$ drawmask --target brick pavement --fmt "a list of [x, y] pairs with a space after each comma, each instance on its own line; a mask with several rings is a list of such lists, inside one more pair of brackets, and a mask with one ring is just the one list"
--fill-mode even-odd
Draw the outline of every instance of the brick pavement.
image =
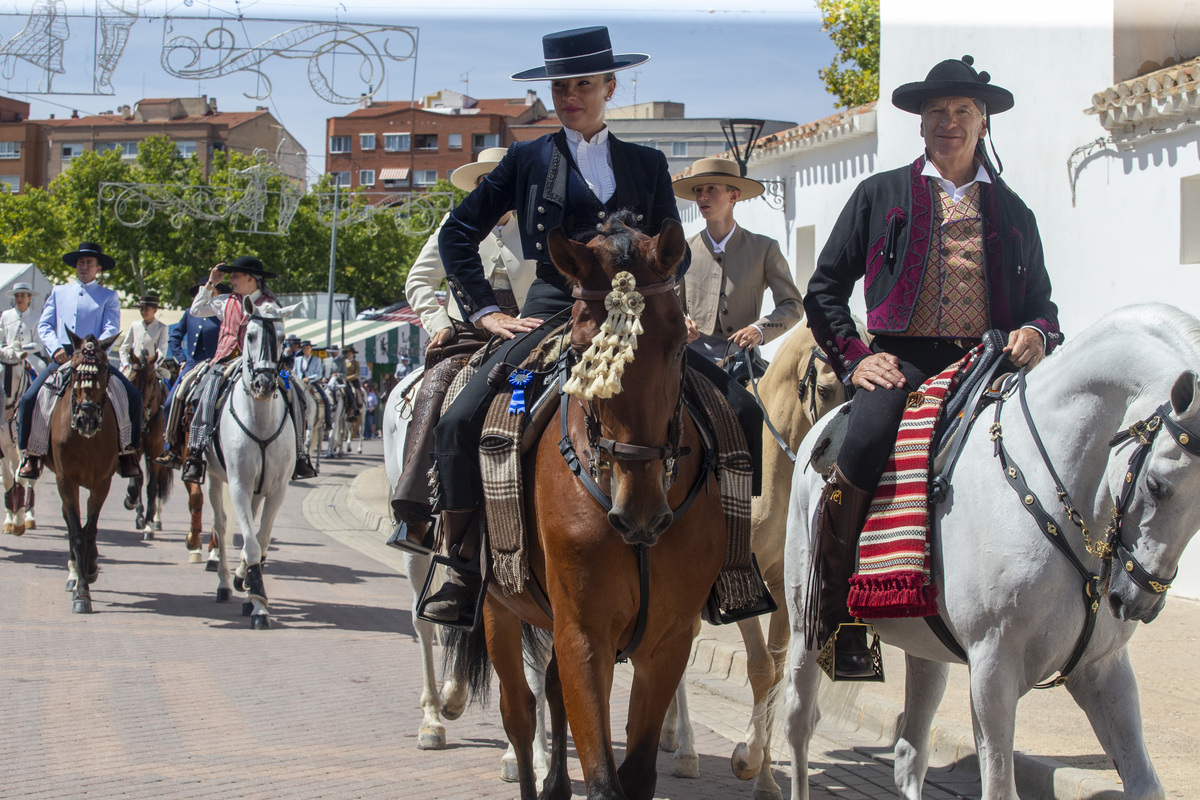
[[[187, 524], [185, 494], [178, 484], [164, 516], [164, 530], [154, 542], [141, 542], [115, 486], [100, 522], [101, 578], [93, 588], [95, 614], [73, 615], [64, 590], [66, 544], [51, 477], [40, 482], [39, 530], [0, 541], [0, 798], [405, 798], [513, 798], [516, 788], [497, 779], [504, 738], [497, 707], [469, 709], [461, 720], [448, 724], [449, 750], [418, 752], [419, 655], [410, 624], [408, 581], [396, 569], [401, 560], [347, 511], [347, 483], [380, 460], [380, 445], [368, 442], [366, 455], [324, 462], [322, 477], [306, 486], [293, 484], [277, 524], [266, 577], [275, 628], [253, 633], [236, 602], [215, 604], [216, 575], [188, 562], [182, 538]], [[657, 798], [750, 797], [752, 786], [733, 778], [727, 760], [745, 724], [747, 705], [728, 686], [706, 690], [701, 677], [691, 696], [703, 777], [687, 781], [670, 776], [669, 754], [660, 758]], [[814, 800], [892, 797], [890, 767], [871, 756], [887, 750], [875, 737], [826, 730], [813, 745]], [[931, 800], [978, 795], [958, 772], [939, 771], [924, 795]], [[613, 688], [614, 730], [622, 731], [629, 681], [623, 667]], [[790, 773], [785, 754], [776, 772], [786, 794]], [[570, 764], [576, 795], [584, 794], [578, 762]]]

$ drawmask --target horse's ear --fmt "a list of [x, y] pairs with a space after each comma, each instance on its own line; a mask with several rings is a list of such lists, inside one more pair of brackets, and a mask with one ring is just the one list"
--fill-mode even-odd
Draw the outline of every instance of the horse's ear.
[[1180, 374], [1173, 385], [1170, 396], [1172, 407], [1176, 416], [1181, 420], [1192, 419], [1200, 414], [1200, 386], [1197, 385], [1198, 377], [1196, 373], [1189, 370]]
[[547, 243], [551, 260], [558, 270], [577, 284], [583, 285], [597, 267], [595, 256], [586, 245], [572, 240], [566, 235], [562, 227], [558, 226], [547, 235]]
[[301, 303], [298, 303], [278, 309], [279, 317], [281, 319], [285, 319], [291, 316], [301, 305]]
[[688, 249], [682, 226], [679, 222], [673, 219], [666, 219], [663, 223], [659, 233], [654, 239], [654, 245], [656, 252], [657, 271], [665, 278], [674, 275], [677, 267], [683, 261]]
[[105, 339], [97, 341], [99, 345], [104, 352], [106, 353], [119, 336], [119, 332]]
[[69, 340], [72, 346], [73, 351], [79, 351], [84, 340], [76, 334], [70, 327], [65, 328], [68, 335]]
[[149, 355], [147, 359], [146, 359], [148, 366], [153, 367], [157, 362], [159, 358], [159, 352], [156, 350], [153, 354]]
[[243, 295], [242, 302], [244, 311], [247, 316], [252, 316], [255, 312], [255, 303], [248, 297]]
[[135, 367], [139, 367], [141, 362], [139, 356], [135, 353], [130, 353], [129, 358], [131, 365]]

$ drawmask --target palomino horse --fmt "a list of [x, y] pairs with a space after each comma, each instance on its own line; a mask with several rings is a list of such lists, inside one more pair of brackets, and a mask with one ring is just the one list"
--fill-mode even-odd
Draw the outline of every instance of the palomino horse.
[[27, 530], [37, 529], [34, 514], [34, 481], [17, 477], [21, 454], [19, 450], [17, 433], [19, 400], [30, 384], [29, 369], [24, 358], [15, 364], [4, 365], [3, 369], [11, 370], [12, 386], [7, 394], [0, 385], [0, 406], [3, 410], [3, 416], [0, 420], [0, 474], [3, 479], [5, 515], [2, 532], [20, 536]]
[[248, 600], [242, 607], [250, 612], [252, 629], [270, 628], [269, 608], [261, 566], [270, 542], [274, 519], [283, 503], [296, 456], [295, 436], [279, 372], [281, 347], [284, 336], [283, 320], [295, 310], [296, 305], [280, 309], [270, 303], [258, 307], [245, 297], [246, 328], [240, 372], [230, 383], [218, 420], [218, 426], [207, 451], [209, 497], [218, 549], [218, 603], [231, 600], [231, 581], [225, 553], [232, 544], [225, 513], [223, 489], [227, 485], [244, 546], [233, 587], [247, 592]]
[[[130, 380], [141, 393], [143, 400], [142, 449], [145, 477], [129, 478], [124, 505], [126, 509], [135, 510], [135, 526], [142, 532], [144, 541], [154, 540], [154, 531], [161, 530], [161, 510], [168, 498], [171, 485], [171, 470], [154, 461], [165, 451], [165, 428], [166, 422], [164, 410], [168, 390], [157, 372], [158, 353], [149, 354], [144, 349], [141, 354], [130, 354]], [[145, 503], [142, 496], [143, 482], [145, 486]]]
[[[91, 613], [92, 607], [89, 587], [98, 575], [97, 524], [98, 518], [117, 468], [119, 450], [118, 423], [107, 392], [110, 368], [106, 353], [117, 336], [98, 341], [91, 333], [83, 340], [67, 329], [73, 351], [70, 383], [56, 401], [49, 416], [49, 445], [43, 464], [55, 473], [69, 539], [70, 557], [67, 590], [73, 592], [73, 613]], [[81, 520], [79, 490], [88, 489], [87, 520]]]
[[347, 403], [345, 393], [347, 384], [335, 374], [328, 379], [325, 388], [329, 401], [331, 418], [327, 422], [329, 434], [329, 439], [326, 454], [326, 458], [339, 458], [342, 454], [342, 448], [346, 432], [346, 413]]
[[[412, 621], [422, 655], [423, 690], [420, 703], [424, 717], [418, 731], [417, 749], [437, 750], [446, 748], [445, 727], [440, 719], [455, 720], [461, 716], [467, 701], [467, 684], [451, 677], [439, 690], [433, 649], [435, 625], [414, 615]], [[384, 445], [384, 458], [389, 484], [393, 489], [401, 476], [412, 401], [420, 387], [423, 369], [418, 367], [396, 386], [385, 401], [382, 422]], [[549, 656], [548, 648], [530, 648], [526, 654], [526, 678], [539, 699], [534, 754], [535, 773], [543, 776], [549, 771], [549, 753], [545, 732], [543, 683], [546, 663], [538, 655]], [[432, 564], [431, 555], [404, 550], [405, 571], [412, 587], [412, 608], [416, 607]], [[511, 744], [502, 759], [501, 776], [503, 780], [517, 781], [515, 752]]]
[[[1017, 699], [1058, 671], [1120, 774], [1126, 798], [1165, 798], [1143, 742], [1137, 687], [1126, 646], [1139, 621], [1151, 622], [1161, 609], [1184, 548], [1200, 526], [1200, 384], [1200, 320], [1168, 306], [1148, 305], [1118, 310], [1066, 344], [1029, 375], [1027, 394], [1018, 381], [1009, 381], [1004, 403], [984, 410], [962, 449], [945, 501], [930, 508], [933, 531], [930, 560], [941, 618], [968, 658], [971, 704], [985, 800], [1016, 800], [1013, 748]], [[792, 799], [807, 798], [808, 743], [818, 718], [816, 652], [806, 650], [804, 625], [815, 511], [823, 479], [813, 470], [795, 475], [785, 561], [792, 624], [785, 720], [796, 766]], [[874, 621], [883, 639], [907, 651], [906, 708], [896, 744], [894, 777], [902, 798], [918, 800], [928, 763], [931, 723], [947, 683], [948, 663], [959, 661], [920, 618]], [[828, 422], [819, 422], [802, 444], [801, 459], [818, 443]]]
[[[760, 800], [782, 797], [770, 770], [770, 741], [777, 695], [773, 690], [782, 682], [789, 635], [784, 578], [784, 552], [793, 463], [764, 424], [762, 494], [751, 501], [752, 548], [766, 584], [779, 609], [770, 615], [768, 635], [765, 639], [759, 617], [737, 623], [746, 648], [747, 670], [753, 693], [752, 715], [744, 740], [737, 745], [730, 761], [735, 775], [745, 781], [757, 776], [753, 795]], [[798, 324], [782, 340], [757, 388], [765, 413], [793, 454], [816, 420], [846, 400], [849, 391], [836, 376], [806, 325]], [[674, 773], [681, 777], [698, 777], [699, 758], [695, 749], [693, 730], [687, 715], [686, 684], [683, 680], [664, 724], [660, 747], [674, 753]], [[860, 336], [869, 340], [860, 323]]]
[[[564, 438], [555, 422], [530, 452], [524, 475], [529, 513], [525, 542], [530, 576], [523, 591], [507, 596], [495, 588], [486, 595], [482, 625], [457, 651], [462, 657], [482, 633], [501, 685], [501, 709], [506, 731], [516, 751], [522, 800], [538, 797], [532, 760], [535, 702], [524, 675], [521, 620], [554, 632], [554, 651], [545, 680], [553, 733], [550, 770], [542, 797], [559, 799], [572, 793], [567, 770], [567, 722], [570, 726], [590, 798], [650, 798], [654, 795], [659, 734], [663, 719], [688, 662], [693, 626], [722, 567], [727, 542], [720, 494], [705, 467], [705, 446], [690, 414], [681, 404], [686, 332], [680, 301], [672, 290], [674, 272], [687, 250], [681, 226], [668, 220], [652, 239], [626, 226], [624, 214], [616, 214], [587, 246], [570, 241], [559, 228], [548, 238], [552, 260], [576, 287], [572, 345], [581, 349], [611, 324], [605, 301], [620, 295], [622, 313], [612, 312], [623, 332], [638, 332], [635, 344], [620, 336], [624, 376], [610, 372], [606, 384], [613, 396], [566, 403], [566, 426], [584, 470], [594, 471], [600, 488], [611, 500], [611, 511], [601, 506], [574, 474], [559, 448]], [[624, 650], [635, 667], [626, 727], [626, 758], [618, 770], [613, 753], [609, 701], [616, 659]], [[455, 665], [468, 671], [480, 661], [468, 657]], [[598, 457], [597, 442], [604, 443], [606, 458]]]

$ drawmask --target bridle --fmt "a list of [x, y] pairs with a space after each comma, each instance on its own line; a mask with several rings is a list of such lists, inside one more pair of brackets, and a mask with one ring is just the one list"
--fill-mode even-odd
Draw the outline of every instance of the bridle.
[[[1136, 493], [1140, 475], [1158, 432], [1165, 429], [1178, 445], [1191, 455], [1200, 458], [1200, 435], [1183, 427], [1170, 418], [1171, 405], [1169, 401], [1158, 407], [1152, 415], [1115, 434], [1109, 441], [1110, 451], [1133, 439], [1138, 442], [1129, 459], [1121, 491], [1114, 503], [1103, 541], [1093, 541], [1089, 529], [1052, 464], [1028, 409], [1025, 374], [1024, 368], [1007, 382], [996, 405], [995, 418], [990, 430], [995, 452], [1009, 484], [1022, 500], [1022, 505], [1052, 544], [1064, 554], [1084, 580], [1085, 626], [1074, 652], [1057, 678], [1034, 687], [1047, 688], [1062, 685], [1081, 659], [1093, 632], [1101, 596], [1109, 591], [1113, 557], [1115, 553], [1133, 584], [1150, 593], [1160, 595], [1169, 590], [1178, 570], [1168, 578], [1154, 575], [1144, 568], [1131, 553], [1122, 536], [1122, 521]], [[1026, 424], [1046, 468], [1054, 481], [1057, 498], [1071, 523], [1081, 530], [1087, 553], [1102, 559], [1098, 575], [1085, 566], [1065, 539], [1059, 526], [1032, 491], [1004, 446], [1000, 416], [1004, 402], [1011, 397], [1015, 388]]]
[[[71, 427], [76, 430], [76, 420], [82, 411], [79, 396], [88, 388], [99, 388], [100, 397], [97, 402], [89, 397], [87, 401], [96, 406], [99, 417], [102, 421], [107, 401], [107, 386], [110, 368], [102, 350], [98, 356], [96, 342], [85, 342], [81, 344], [80, 365], [71, 367], [74, 377], [71, 392]], [[86, 388], [82, 384], [82, 380], [89, 380], [92, 386]]]
[[[279, 391], [280, 367], [278, 344], [278, 338], [275, 334], [274, 324], [279, 318], [268, 317], [255, 313], [248, 319], [260, 321], [270, 334], [265, 339], [266, 357], [259, 363], [274, 364], [266, 367], [255, 366], [251, 367], [251, 381], [262, 373], [272, 377], [272, 398]], [[232, 417], [241, 429], [260, 449], [261, 467], [258, 473], [254, 494], [260, 496], [265, 477], [267, 461], [266, 453], [268, 446], [280, 436], [289, 417], [287, 411], [281, 415], [279, 424], [273, 434], [266, 438], [261, 438], [254, 433], [238, 415], [236, 404], [230, 402], [229, 407]], [[251, 388], [245, 384], [244, 371], [241, 380], [243, 390], [247, 395], [251, 394]], [[244, 363], [250, 363], [246, 354]]]
[[[261, 375], [266, 375], [272, 378], [273, 385], [277, 386], [280, 373], [280, 359], [278, 338], [275, 334], [274, 323], [281, 321], [275, 317], [268, 317], [255, 312], [249, 317], [249, 321], [259, 321], [265, 330], [264, 345], [266, 352], [264, 359], [253, 362], [253, 366], [250, 367], [251, 381]], [[243, 390], [249, 393], [252, 389], [243, 382]], [[246, 353], [246, 362], [251, 363]]]

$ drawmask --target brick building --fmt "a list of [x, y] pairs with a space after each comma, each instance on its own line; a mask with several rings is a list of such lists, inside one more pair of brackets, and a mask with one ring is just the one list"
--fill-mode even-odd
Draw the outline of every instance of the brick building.
[[20, 192], [30, 185], [40, 186], [45, 184], [44, 146], [41, 125], [28, 120], [30, 104], [0, 96], [0, 191]]
[[444, 89], [419, 101], [367, 102], [346, 116], [327, 118], [326, 169], [343, 186], [376, 191], [395, 191], [427, 188], [463, 164], [472, 162], [481, 150], [539, 136], [558, 128], [558, 123], [532, 90], [521, 98], [477, 99]]

